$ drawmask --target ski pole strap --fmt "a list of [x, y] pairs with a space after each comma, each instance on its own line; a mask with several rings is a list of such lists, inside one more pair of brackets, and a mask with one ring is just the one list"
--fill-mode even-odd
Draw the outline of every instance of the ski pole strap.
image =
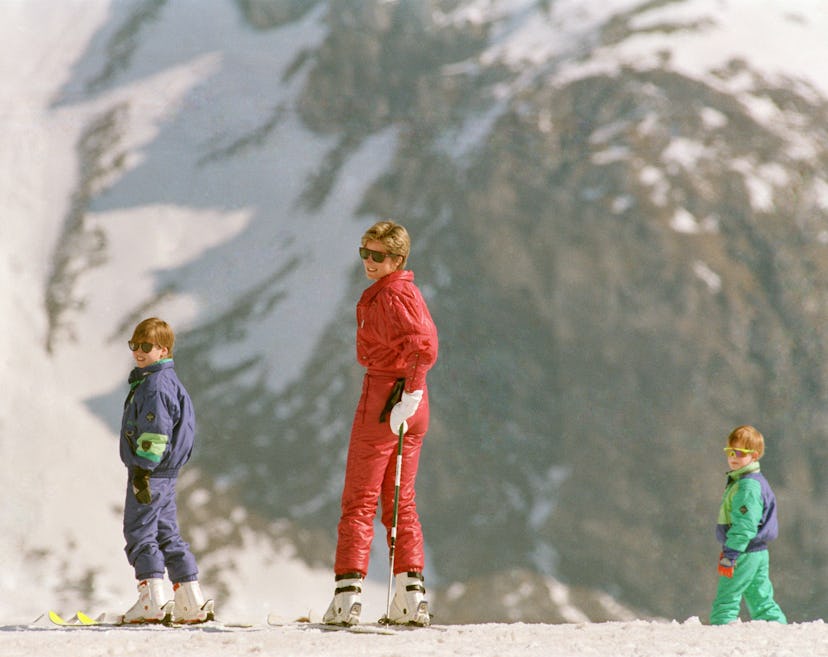
[[401, 399], [405, 384], [405, 378], [398, 378], [395, 383], [379, 417], [379, 422], [384, 423], [393, 408]]

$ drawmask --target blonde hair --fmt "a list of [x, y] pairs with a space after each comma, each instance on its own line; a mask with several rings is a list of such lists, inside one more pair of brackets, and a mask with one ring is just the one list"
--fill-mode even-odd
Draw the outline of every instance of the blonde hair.
[[135, 328], [132, 337], [130, 341], [135, 343], [148, 342], [168, 349], [168, 356], [172, 357], [175, 340], [175, 336], [173, 330], [168, 323], [158, 318], [153, 317], [142, 320]]
[[411, 242], [410, 237], [405, 227], [390, 220], [383, 220], [376, 223], [366, 231], [361, 240], [361, 246], [365, 246], [370, 241], [379, 241], [389, 250], [390, 255], [401, 256], [402, 260], [397, 269], [401, 271], [405, 267], [410, 251]]
[[743, 448], [755, 451], [757, 460], [763, 456], [765, 447], [763, 435], [755, 428], [749, 425], [743, 425], [733, 429], [728, 438], [728, 447], [739, 448]]

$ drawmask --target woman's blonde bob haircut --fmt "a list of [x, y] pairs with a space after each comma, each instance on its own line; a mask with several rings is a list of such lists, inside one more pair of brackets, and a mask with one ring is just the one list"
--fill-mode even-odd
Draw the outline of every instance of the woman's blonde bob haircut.
[[387, 249], [390, 254], [401, 257], [401, 261], [396, 270], [404, 270], [410, 251], [411, 243], [409, 235], [405, 227], [390, 220], [383, 220], [376, 223], [366, 231], [361, 240], [361, 246], [365, 246], [370, 241], [380, 241]]

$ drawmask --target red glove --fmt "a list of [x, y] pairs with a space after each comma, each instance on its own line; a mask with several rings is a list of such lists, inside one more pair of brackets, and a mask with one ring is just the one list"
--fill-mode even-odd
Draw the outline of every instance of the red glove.
[[720, 552], [718, 564], [718, 574], [728, 578], [732, 578], [736, 564], [736, 560], [732, 560], [724, 555], [725, 554]]

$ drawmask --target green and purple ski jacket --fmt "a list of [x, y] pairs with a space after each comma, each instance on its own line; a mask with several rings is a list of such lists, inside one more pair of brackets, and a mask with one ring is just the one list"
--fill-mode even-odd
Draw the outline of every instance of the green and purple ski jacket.
[[717, 520], [716, 535], [725, 556], [733, 560], [745, 552], [754, 552], [767, 549], [768, 543], [778, 537], [778, 525], [775, 496], [769, 484], [760, 471], [759, 461], [755, 461], [742, 468], [727, 473], [727, 482]]

